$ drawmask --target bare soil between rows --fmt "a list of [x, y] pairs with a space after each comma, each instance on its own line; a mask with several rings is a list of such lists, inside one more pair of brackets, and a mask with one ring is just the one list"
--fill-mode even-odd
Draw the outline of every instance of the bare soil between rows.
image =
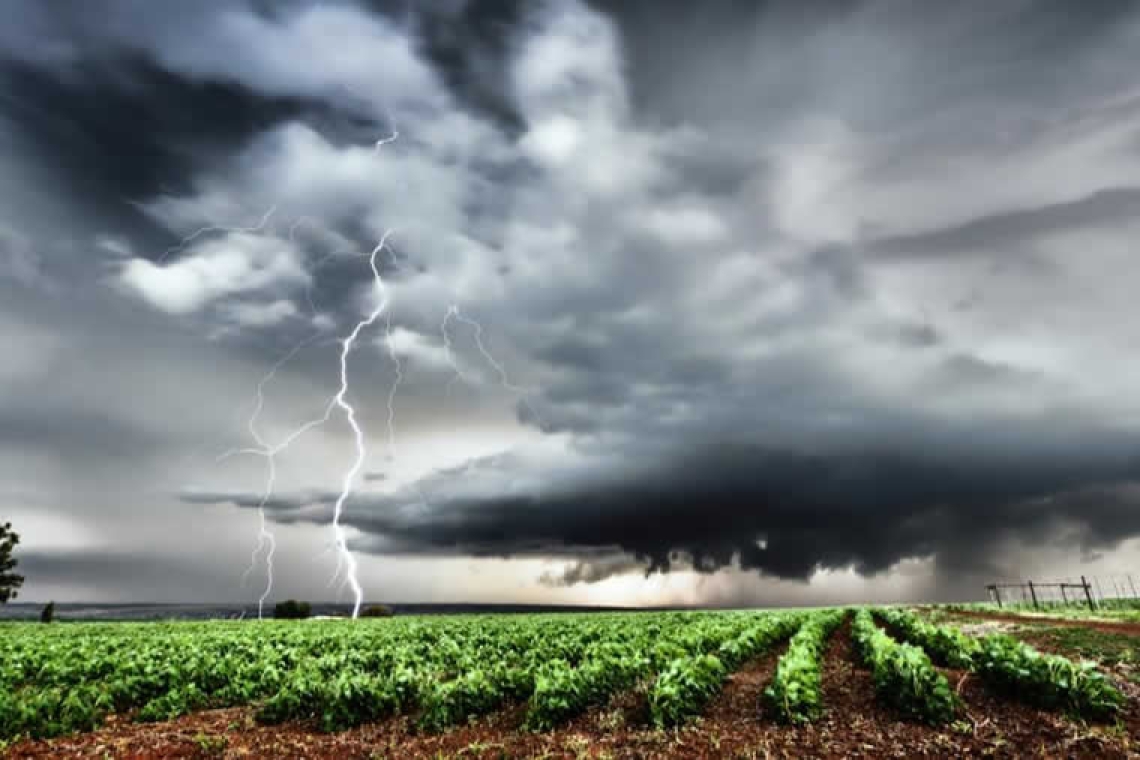
[[148, 724], [113, 721], [100, 731], [47, 741], [25, 742], [8, 749], [6, 758], [112, 757], [117, 758], [223, 757], [234, 758], [427, 758], [443, 757], [648, 758], [707, 758], [762, 757], [787, 758], [1041, 757], [1112, 758], [1140, 757], [1140, 709], [1134, 700], [1116, 726], [1088, 725], [991, 695], [976, 679], [959, 672], [945, 671], [967, 706], [958, 723], [937, 728], [903, 720], [876, 699], [871, 674], [856, 661], [847, 621], [830, 640], [823, 667], [824, 715], [812, 725], [790, 726], [779, 723], [763, 705], [763, 689], [770, 683], [782, 648], [750, 661], [733, 674], [699, 719], [678, 730], [656, 730], [650, 725], [643, 686], [619, 695], [554, 732], [532, 733], [521, 729], [526, 705], [514, 705], [438, 736], [415, 732], [413, 715], [398, 717], [335, 734], [323, 734], [307, 723], [261, 726], [252, 720], [253, 708], [203, 711], [168, 723]]

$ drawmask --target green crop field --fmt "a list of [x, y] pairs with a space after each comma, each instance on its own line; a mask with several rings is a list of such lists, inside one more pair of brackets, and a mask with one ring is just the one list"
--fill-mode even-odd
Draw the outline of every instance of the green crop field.
[[796, 727], [818, 721], [828, 707], [823, 664], [830, 644], [850, 644], [854, 665], [871, 675], [867, 685], [883, 708], [901, 720], [933, 727], [960, 723], [968, 710], [947, 676], [959, 671], [979, 680], [995, 697], [1062, 714], [1073, 720], [1114, 721], [1128, 707], [1127, 697], [1095, 665], [1041, 652], [1003, 633], [973, 638], [949, 626], [933, 624], [904, 609], [755, 612], [673, 612], [405, 617], [371, 620], [321, 620], [269, 622], [10, 624], [0, 627], [0, 740], [8, 744], [97, 729], [112, 717], [135, 724], [170, 720], [201, 710], [240, 707], [260, 726], [305, 725], [318, 732], [337, 732], [403, 715], [417, 734], [439, 734], [509, 707], [518, 712], [516, 731], [534, 734], [553, 731], [589, 711], [631, 694], [649, 732], [697, 723], [736, 670], [767, 655], [774, 665], [753, 705], [777, 726]]

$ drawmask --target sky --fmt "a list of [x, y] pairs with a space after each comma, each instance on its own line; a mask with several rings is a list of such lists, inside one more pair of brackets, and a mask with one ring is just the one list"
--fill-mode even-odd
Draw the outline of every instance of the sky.
[[1124, 573], [1140, 566], [1140, 338], [1134, 295], [1140, 276], [1140, 91], [1135, 78], [1140, 12], [1131, 2], [823, 2], [504, 0], [205, 0], [188, 3], [11, 0], [0, 31], [0, 516], [21, 533], [22, 600], [247, 603], [266, 598], [352, 599], [337, 522], [367, 601], [743, 605], [977, 599], [992, 580]]

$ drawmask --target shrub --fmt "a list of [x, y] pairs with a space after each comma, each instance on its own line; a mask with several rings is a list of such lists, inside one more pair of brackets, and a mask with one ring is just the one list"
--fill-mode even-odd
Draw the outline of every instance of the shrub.
[[49, 602], [42, 610], [40, 616], [40, 622], [45, 624], [53, 622], [54, 616], [54, 602]]

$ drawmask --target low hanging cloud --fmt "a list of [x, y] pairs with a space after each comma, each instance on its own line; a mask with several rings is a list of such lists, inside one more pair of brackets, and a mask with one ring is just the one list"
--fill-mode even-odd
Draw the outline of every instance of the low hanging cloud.
[[[351, 500], [343, 520], [363, 534], [355, 545], [365, 551], [414, 555], [543, 556], [574, 561], [561, 575], [547, 574], [542, 582], [553, 585], [597, 582], [617, 573], [667, 571], [677, 563], [708, 573], [733, 565], [781, 578], [805, 580], [818, 571], [853, 567], [864, 574], [880, 573], [908, 559], [933, 557], [946, 572], [989, 570], [991, 552], [1012, 539], [1036, 547], [1075, 541], [1082, 551], [1110, 549], [1140, 529], [1140, 456], [1110, 454], [1119, 445], [1111, 434], [1092, 432], [1058, 448], [1034, 446], [1027, 429], [1025, 450], [1017, 455], [970, 451], [964, 440], [927, 449], [803, 453], [746, 445], [710, 445], [680, 450], [638, 468], [627, 455], [619, 466], [605, 457], [591, 457], [535, 476], [534, 464], [515, 457], [499, 457], [461, 473], [442, 473], [420, 483], [421, 493], [361, 494]], [[272, 498], [266, 507], [274, 521], [327, 523], [335, 493], [310, 492]], [[256, 506], [258, 494], [185, 494], [186, 501]]]
[[[165, 265], [157, 265], [146, 259], [135, 258], [125, 262], [120, 277], [122, 284], [160, 310], [176, 315], [189, 314], [218, 299], [260, 291], [272, 292], [304, 285], [309, 281], [309, 275], [303, 266], [299, 254], [273, 239], [243, 233], [226, 235], [224, 239], [207, 242], [193, 248], [186, 257]], [[234, 316], [259, 317], [263, 322], [268, 313], [235, 303], [227, 307]], [[281, 315], [281, 306], [270, 306], [269, 314]]]

